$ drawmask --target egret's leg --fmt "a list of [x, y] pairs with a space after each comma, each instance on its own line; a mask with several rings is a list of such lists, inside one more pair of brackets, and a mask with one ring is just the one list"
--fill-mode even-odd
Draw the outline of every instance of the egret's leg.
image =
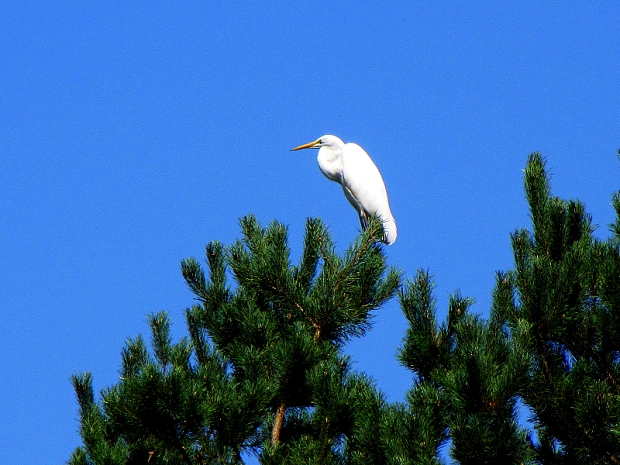
[[359, 216], [362, 229], [364, 230], [367, 228], [368, 224], [368, 217], [364, 211], [361, 211]]

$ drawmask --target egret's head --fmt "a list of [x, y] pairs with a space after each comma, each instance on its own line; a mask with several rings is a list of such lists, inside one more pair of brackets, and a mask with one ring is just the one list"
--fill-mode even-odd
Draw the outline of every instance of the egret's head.
[[299, 146], [290, 150], [295, 151], [310, 148], [318, 149], [322, 147], [326, 147], [334, 149], [340, 149], [344, 147], [344, 143], [341, 139], [336, 136], [332, 135], [324, 135], [315, 141], [305, 144]]

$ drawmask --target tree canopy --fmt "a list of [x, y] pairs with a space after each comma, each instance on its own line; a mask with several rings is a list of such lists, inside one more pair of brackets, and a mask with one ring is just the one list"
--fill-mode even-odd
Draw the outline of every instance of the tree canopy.
[[[141, 335], [129, 340], [123, 349], [119, 382], [94, 396], [91, 373], [72, 376], [80, 411], [80, 433], [84, 443], [71, 455], [70, 464], [241, 464], [248, 455], [255, 455], [262, 464], [440, 464], [448, 460], [439, 449], [449, 443], [449, 458], [459, 464], [617, 464], [620, 458], [620, 192], [611, 197], [617, 216], [608, 240], [595, 239], [591, 220], [581, 202], [553, 197], [543, 157], [538, 152], [529, 156], [525, 171], [525, 194], [530, 207], [532, 228], [515, 231], [511, 236], [515, 264], [512, 270], [498, 272], [488, 319], [469, 311], [474, 300], [456, 293], [450, 297], [445, 321], [438, 322], [433, 278], [429, 270], [419, 270], [404, 282], [399, 271], [387, 266], [385, 248], [378, 243], [383, 235], [381, 222], [375, 216], [348, 251], [339, 257], [325, 225], [319, 219], [308, 219], [300, 264], [291, 264], [286, 227], [274, 221], [264, 229], [252, 215], [241, 220], [241, 239], [228, 247], [213, 241], [206, 246], [206, 269], [193, 257], [182, 262], [182, 273], [197, 302], [185, 311], [188, 335], [174, 344], [170, 335], [170, 321], [165, 311], [150, 315], [150, 348]], [[372, 314], [395, 295], [409, 324], [397, 359], [413, 373], [413, 384], [402, 402], [389, 403], [371, 378], [353, 370], [342, 348], [351, 337], [362, 337], [371, 327]], [[531, 428], [518, 419], [528, 414]], [[519, 413], [518, 404], [528, 407], [527, 414]]]

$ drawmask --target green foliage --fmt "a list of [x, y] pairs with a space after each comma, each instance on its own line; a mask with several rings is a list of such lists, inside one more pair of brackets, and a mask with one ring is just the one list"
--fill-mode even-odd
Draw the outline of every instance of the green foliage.
[[[620, 307], [618, 229], [619, 219], [612, 227], [615, 236], [605, 243], [593, 238], [591, 221], [582, 204], [576, 201], [565, 201], [551, 195], [544, 161], [539, 153], [530, 156], [526, 170], [525, 188], [530, 207], [534, 228], [533, 234], [523, 230], [515, 232], [512, 237], [516, 270], [505, 279], [504, 304], [498, 308], [511, 330], [523, 325], [529, 326], [530, 348], [532, 355], [529, 378], [522, 391], [523, 399], [533, 410], [540, 441], [536, 448], [540, 463], [579, 463], [600, 464], [617, 463], [620, 458], [620, 438], [617, 431], [620, 409], [619, 391]], [[612, 201], [616, 212], [620, 215], [619, 195], [615, 194]], [[507, 297], [514, 294], [514, 301]]]
[[[438, 407], [434, 413], [432, 429], [422, 424], [419, 430], [434, 431], [434, 437], [428, 438], [435, 447], [433, 453], [449, 435], [452, 440], [451, 456], [462, 464], [524, 463], [532, 456], [525, 441], [526, 433], [517, 427], [515, 412], [516, 397], [527, 375], [529, 353], [520, 341], [526, 338], [526, 328], [519, 328], [510, 336], [498, 323], [486, 323], [467, 311], [473, 301], [456, 294], [450, 298], [447, 322], [438, 327], [435, 316], [435, 300], [432, 294], [433, 284], [428, 272], [419, 271], [415, 279], [408, 282], [400, 295], [401, 305], [410, 325], [399, 357], [403, 364], [416, 373], [417, 381], [409, 395], [410, 406], [422, 395], [436, 399]], [[417, 405], [414, 414], [425, 410]]]
[[[300, 264], [291, 264], [286, 228], [275, 222], [263, 229], [252, 215], [241, 220], [242, 238], [228, 248], [214, 241], [206, 246], [206, 268], [192, 258], [182, 261], [182, 273], [198, 303], [185, 311], [189, 336], [173, 344], [170, 335], [170, 322], [164, 311], [150, 316], [151, 339], [149, 348], [141, 336], [129, 340], [122, 351], [121, 381], [101, 393], [101, 402], [95, 402], [90, 373], [72, 376], [80, 410], [80, 432], [84, 444], [71, 455], [71, 464], [239, 464], [247, 453], [255, 455], [262, 464], [442, 464], [446, 454], [459, 464], [618, 464], [620, 457], [620, 191], [611, 198], [617, 215], [608, 241], [594, 239], [592, 222], [581, 203], [553, 197], [543, 157], [536, 152], [529, 157], [525, 171], [525, 194], [531, 210], [532, 230], [520, 229], [511, 235], [515, 269], [497, 273], [488, 320], [469, 312], [474, 300], [456, 293], [449, 298], [445, 321], [438, 322], [433, 277], [422, 269], [401, 286], [399, 273], [387, 267], [382, 245], [382, 223], [375, 217], [349, 250], [339, 257], [323, 223], [308, 219]], [[396, 294], [409, 325], [397, 358], [413, 373], [413, 384], [404, 402], [388, 403], [369, 377], [355, 372], [341, 350], [350, 338], [362, 336], [370, 329], [372, 313]], [[529, 430], [519, 423], [518, 404], [526, 405], [531, 413]]]
[[[459, 463], [616, 464], [620, 458], [619, 415], [620, 305], [620, 192], [611, 199], [619, 219], [610, 227], [614, 237], [605, 242], [593, 239], [591, 219], [580, 202], [563, 200], [552, 196], [544, 161], [539, 153], [529, 156], [525, 172], [525, 189], [534, 229], [517, 231], [511, 236], [516, 269], [498, 273], [489, 321], [485, 321], [467, 312], [472, 301], [457, 294], [450, 299], [447, 321], [439, 326], [436, 320], [432, 281], [428, 272], [419, 271], [414, 279], [407, 282], [400, 294], [401, 307], [410, 324], [399, 355], [401, 362], [415, 373], [416, 380], [408, 401], [421, 390], [436, 389], [442, 409], [434, 418], [442, 419], [446, 433], [434, 428], [435, 445], [451, 438], [450, 456]], [[519, 398], [531, 409], [537, 438], [518, 426], [515, 406]], [[427, 431], [434, 431], [427, 426], [420, 426]]]
[[[215, 241], [206, 246], [207, 274], [194, 258], [182, 262], [182, 273], [199, 303], [186, 311], [189, 338], [173, 344], [170, 335], [170, 321], [164, 312], [149, 316], [152, 337], [150, 352], [141, 337], [128, 341], [122, 352], [121, 382], [101, 393], [101, 404], [95, 404], [90, 373], [72, 378], [80, 406], [81, 432], [85, 444], [71, 456], [71, 464], [172, 463], [201, 464], [241, 464], [242, 452], [259, 454], [263, 463], [387, 463], [386, 449], [375, 441], [374, 432], [384, 419], [385, 401], [368, 378], [350, 371], [349, 361], [339, 350], [349, 338], [363, 335], [370, 327], [370, 314], [394, 295], [400, 284], [399, 272], [387, 268], [382, 248], [376, 241], [382, 236], [382, 224], [375, 218], [354, 245], [341, 258], [335, 254], [333, 243], [322, 222], [308, 219], [301, 263], [297, 267], [290, 263], [286, 229], [275, 222], [264, 230], [252, 216], [241, 220], [242, 239], [226, 248]], [[236, 280], [232, 286], [226, 281], [230, 275]]]

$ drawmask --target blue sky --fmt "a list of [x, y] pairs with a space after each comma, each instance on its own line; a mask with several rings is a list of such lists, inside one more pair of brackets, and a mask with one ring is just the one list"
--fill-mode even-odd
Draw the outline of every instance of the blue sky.
[[[1, 456], [5, 463], [63, 463], [78, 444], [77, 405], [68, 379], [73, 373], [92, 371], [97, 391], [118, 381], [121, 349], [127, 337], [148, 333], [146, 314], [161, 310], [170, 311], [176, 338], [186, 335], [182, 311], [194, 302], [180, 275], [180, 260], [192, 256], [203, 259], [205, 244], [213, 239], [229, 244], [239, 237], [238, 218], [253, 212], [264, 225], [275, 219], [288, 225], [294, 262], [299, 256], [306, 217], [322, 217], [342, 252], [360, 231], [356, 215], [338, 187], [319, 173], [314, 151], [290, 152], [290, 148], [331, 133], [364, 146], [383, 173], [399, 230], [398, 242], [387, 249], [389, 262], [410, 277], [421, 267], [435, 275], [440, 315], [444, 316], [448, 295], [458, 289], [478, 302], [471, 310], [487, 315], [495, 271], [512, 267], [509, 233], [529, 224], [521, 171], [530, 152], [541, 151], [548, 161], [555, 195], [583, 200], [604, 238], [614, 217], [609, 196], [620, 187], [620, 97], [618, 77], [620, 50], [620, 5], [613, 2], [520, 2], [515, 6], [476, 1], [366, 3], [313, 1], [246, 5], [242, 2], [45, 2], [22, 2], [3, 9], [0, 33], [0, 249], [0, 328]], [[412, 377], [393, 357], [407, 328], [396, 299], [377, 312], [373, 331], [345, 348], [356, 361], [356, 368], [373, 376], [391, 401], [402, 400]]]

